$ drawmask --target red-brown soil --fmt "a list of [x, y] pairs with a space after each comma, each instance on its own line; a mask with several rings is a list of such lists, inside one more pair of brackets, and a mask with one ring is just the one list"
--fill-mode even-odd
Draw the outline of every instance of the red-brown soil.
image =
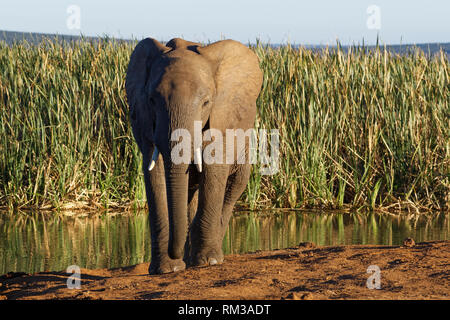
[[[307, 243], [295, 248], [238, 255], [227, 255], [223, 264], [218, 266], [189, 268], [185, 271], [169, 274], [151, 276], [147, 274], [148, 263], [117, 269], [101, 269], [93, 270], [81, 269], [81, 289], [68, 289], [66, 285], [68, 275], [64, 272], [44, 272], [30, 275], [17, 273], [0, 276], [0, 299], [450, 299], [450, 241], [434, 241], [408, 246], [381, 246], [367, 245], [318, 247]], [[372, 274], [366, 272], [369, 265], [377, 265], [381, 272], [381, 289], [368, 289], [365, 282]]]

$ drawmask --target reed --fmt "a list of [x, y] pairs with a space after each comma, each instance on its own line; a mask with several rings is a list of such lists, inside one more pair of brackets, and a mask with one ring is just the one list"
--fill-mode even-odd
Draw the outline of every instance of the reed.
[[261, 66], [265, 73], [263, 89], [258, 102], [260, 107], [257, 122], [264, 128], [279, 128], [281, 136], [281, 160], [279, 173], [273, 176], [254, 177], [248, 187], [249, 192], [259, 188], [260, 194], [248, 192], [246, 200], [256, 208], [262, 197], [270, 205], [280, 207], [327, 207], [338, 208], [347, 204], [356, 207], [366, 206], [372, 209], [397, 204], [404, 207], [411, 206], [415, 209], [448, 209], [449, 201], [450, 101], [449, 60], [442, 50], [438, 56], [429, 57], [419, 50], [401, 56], [379, 48], [370, 51], [359, 47], [351, 48], [347, 51], [326, 49], [317, 52], [285, 46], [278, 49], [260, 45], [254, 48], [261, 60]]
[[[265, 207], [286, 207], [295, 208], [314, 207], [339, 208], [344, 206], [378, 208], [412, 207], [416, 210], [428, 209], [449, 210], [450, 99], [449, 62], [445, 53], [430, 57], [418, 50], [407, 55], [397, 55], [380, 48], [370, 51], [356, 47], [347, 51], [327, 49], [316, 51], [288, 46], [277, 48], [259, 44], [252, 48], [260, 58], [264, 81], [258, 104], [257, 127], [280, 130], [280, 171], [272, 176], [261, 176], [256, 164], [246, 191], [240, 201], [253, 209]], [[37, 46], [23, 42], [12, 45], [0, 44], [0, 205], [12, 209], [19, 207], [62, 208], [68, 204], [91, 207], [144, 206], [145, 198], [140, 156], [129, 125], [124, 84], [128, 61], [135, 44], [104, 39], [97, 42], [84, 41], [65, 43], [49, 39]]]

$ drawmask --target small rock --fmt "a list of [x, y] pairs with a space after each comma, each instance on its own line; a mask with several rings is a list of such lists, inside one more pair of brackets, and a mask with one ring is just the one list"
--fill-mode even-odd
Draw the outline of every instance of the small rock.
[[297, 246], [304, 248], [314, 248], [315, 246], [316, 245], [312, 242], [302, 242]]
[[409, 238], [404, 239], [403, 244], [403, 246], [407, 247], [411, 247], [415, 246], [415, 242], [414, 239], [409, 237]]
[[327, 290], [324, 292], [328, 295], [332, 296], [336, 295], [336, 292], [335, 292], [331, 290]]
[[274, 278], [273, 280], [272, 278], [272, 283], [276, 285], [276, 284], [280, 284], [282, 282], [278, 279]]
[[301, 300], [301, 299], [300, 295], [294, 292], [290, 293], [286, 298], [288, 300]]
[[313, 298], [313, 297], [312, 293], [306, 292], [308, 293], [301, 294], [303, 293], [293, 292], [286, 297], [287, 300], [312, 300]]
[[313, 297], [312, 293], [306, 293], [301, 296], [301, 300], [312, 300], [313, 298]]

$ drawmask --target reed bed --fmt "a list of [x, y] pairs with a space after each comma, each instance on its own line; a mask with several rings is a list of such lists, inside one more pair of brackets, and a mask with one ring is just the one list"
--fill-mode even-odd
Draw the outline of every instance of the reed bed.
[[[241, 199], [241, 204], [251, 209], [268, 208], [338, 208], [349, 207], [378, 209], [449, 210], [450, 176], [450, 96], [449, 61], [444, 51], [431, 57], [418, 50], [405, 55], [398, 55], [381, 48], [368, 51], [364, 48], [311, 50], [286, 46], [276, 48], [259, 44], [252, 47], [259, 57], [264, 75], [263, 87], [258, 102], [257, 128], [280, 129], [280, 171], [270, 176], [260, 174], [256, 164], [247, 188]], [[133, 207], [146, 205], [140, 154], [134, 141], [129, 123], [124, 85], [127, 65], [135, 43], [107, 40], [65, 43], [48, 39], [38, 46], [23, 42], [12, 45], [0, 44], [0, 205], [9, 208], [62, 208], [66, 206], [105, 207]]]

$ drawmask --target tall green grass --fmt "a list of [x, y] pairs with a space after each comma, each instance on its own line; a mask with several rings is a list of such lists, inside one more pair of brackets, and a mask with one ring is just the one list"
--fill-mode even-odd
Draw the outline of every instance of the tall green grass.
[[298, 50], [287, 46], [277, 49], [259, 45], [255, 50], [260, 58], [264, 76], [263, 90], [258, 100], [259, 110], [258, 121], [260, 127], [279, 128], [281, 136], [281, 168], [278, 174], [270, 177], [254, 175], [248, 187], [249, 203], [256, 207], [260, 201], [276, 207], [341, 207], [347, 204], [358, 207], [412, 207], [416, 210], [427, 208], [444, 209], [449, 207], [450, 165], [450, 101], [449, 62], [444, 52], [429, 58], [420, 50], [405, 56], [396, 55], [380, 48], [369, 52], [361, 48], [353, 48], [348, 51], [326, 49], [319, 52], [302, 49]]
[[124, 88], [125, 74], [132, 46], [108, 41], [95, 44], [85, 42], [69, 45], [50, 41], [39, 47], [25, 44], [8, 47], [3, 44], [0, 48], [0, 107], [2, 111], [0, 117], [0, 145], [1, 203], [10, 206], [38, 206], [47, 205], [56, 207], [65, 202], [83, 202], [91, 206], [105, 206], [129, 202], [135, 199], [144, 197], [142, 180], [139, 169], [140, 157], [130, 130]]
[[[444, 53], [429, 58], [419, 51], [409, 55], [399, 56], [380, 49], [369, 52], [357, 47], [347, 52], [328, 49], [318, 52], [286, 46], [276, 49], [259, 45], [253, 48], [259, 57], [264, 74], [263, 88], [258, 101], [257, 128], [280, 129], [280, 171], [272, 176], [261, 176], [256, 164], [247, 189], [240, 200], [252, 208], [267, 207], [340, 207], [344, 206], [386, 208], [409, 205], [417, 209], [449, 209], [450, 100], [449, 61]], [[38, 46], [25, 43], [8, 46], [0, 43], [0, 205], [8, 207], [63, 207], [69, 204], [96, 207], [143, 205], [145, 197], [139, 152], [133, 139], [129, 123], [124, 86], [126, 67], [135, 44], [105, 40], [98, 43], [80, 42], [62, 44], [50, 40]]]

